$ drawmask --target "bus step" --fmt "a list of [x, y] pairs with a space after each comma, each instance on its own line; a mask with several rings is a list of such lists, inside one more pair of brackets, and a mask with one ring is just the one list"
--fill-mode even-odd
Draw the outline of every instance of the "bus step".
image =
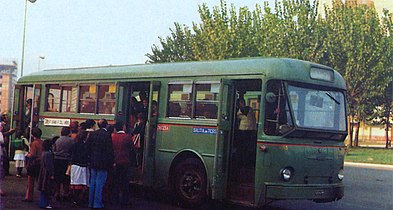
[[232, 183], [229, 188], [229, 199], [234, 202], [239, 203], [235, 201], [240, 201], [244, 202], [251, 203], [254, 201], [254, 185], [252, 184], [236, 183]]

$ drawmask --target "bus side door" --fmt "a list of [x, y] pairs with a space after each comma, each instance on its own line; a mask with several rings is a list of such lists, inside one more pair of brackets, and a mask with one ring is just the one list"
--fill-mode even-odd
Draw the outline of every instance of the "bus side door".
[[144, 180], [144, 184], [148, 186], [153, 186], [154, 182], [155, 162], [155, 154], [156, 136], [159, 104], [160, 81], [153, 81], [150, 83], [149, 94], [149, 100], [147, 126], [145, 137], [144, 157], [143, 166]]
[[129, 83], [123, 82], [119, 82], [117, 85], [117, 97], [116, 95], [117, 102], [116, 115], [115, 113], [116, 119], [116, 120], [120, 120], [124, 122], [128, 122], [128, 120], [127, 116], [131, 115], [129, 114], [128, 103], [127, 103], [130, 99], [130, 92]]
[[220, 94], [220, 104], [218, 120], [218, 128], [216, 142], [215, 155], [214, 170], [212, 192], [212, 198], [220, 200], [224, 199], [226, 195], [229, 167], [229, 161], [230, 147], [232, 139], [232, 133], [234, 121], [234, 114], [235, 86], [231, 80], [222, 79], [221, 83]]
[[17, 85], [16, 84], [14, 91], [14, 98], [12, 110], [11, 126], [12, 128], [23, 129], [22, 126], [24, 125], [22, 124], [24, 109], [24, 90], [23, 86]]

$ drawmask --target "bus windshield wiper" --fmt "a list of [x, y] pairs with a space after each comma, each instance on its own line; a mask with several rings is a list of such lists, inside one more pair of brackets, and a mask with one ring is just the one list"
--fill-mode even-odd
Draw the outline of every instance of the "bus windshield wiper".
[[337, 104], [339, 104], [341, 103], [330, 94], [331, 93], [326, 92], [325, 94], [330, 98]]

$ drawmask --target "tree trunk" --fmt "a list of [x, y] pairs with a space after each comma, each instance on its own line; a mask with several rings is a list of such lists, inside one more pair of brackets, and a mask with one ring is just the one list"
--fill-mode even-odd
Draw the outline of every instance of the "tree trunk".
[[359, 135], [360, 121], [358, 121], [357, 123], [356, 121], [355, 131], [354, 146], [357, 147], [359, 146]]
[[349, 134], [349, 146], [352, 147], [353, 145], [353, 116], [348, 116], [350, 117], [349, 124], [349, 132], [348, 130]]
[[390, 128], [389, 124], [390, 124], [389, 120], [386, 120], [385, 125], [385, 131], [386, 143], [385, 148], [389, 148], [390, 145], [391, 147], [391, 141], [389, 139], [389, 126]]

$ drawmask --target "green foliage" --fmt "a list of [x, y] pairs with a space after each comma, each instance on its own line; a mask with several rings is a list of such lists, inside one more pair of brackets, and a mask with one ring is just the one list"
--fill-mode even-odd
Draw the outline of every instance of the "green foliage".
[[205, 4], [199, 5], [200, 23], [194, 23], [190, 28], [175, 22], [175, 29], [170, 29], [171, 35], [160, 39], [161, 46], [153, 45], [151, 54], [146, 54], [149, 59], [148, 63], [199, 60], [215, 60], [242, 57], [264, 56], [273, 57], [287, 57], [300, 59], [328, 65], [338, 70], [347, 81], [349, 110], [351, 115], [361, 120], [369, 113], [373, 112], [387, 100], [384, 93], [392, 80], [393, 70], [393, 33], [392, 14], [386, 10], [380, 19], [375, 8], [362, 5], [350, 4], [346, 5], [339, 0], [334, 1], [332, 8], [325, 7], [323, 16], [317, 13], [318, 1], [302, 0], [277, 0], [273, 8], [265, 1], [263, 7], [257, 4], [255, 10], [251, 11], [246, 7], [241, 7], [237, 10], [234, 5], [228, 7], [225, 0], [221, 0], [221, 4], [210, 10]]

